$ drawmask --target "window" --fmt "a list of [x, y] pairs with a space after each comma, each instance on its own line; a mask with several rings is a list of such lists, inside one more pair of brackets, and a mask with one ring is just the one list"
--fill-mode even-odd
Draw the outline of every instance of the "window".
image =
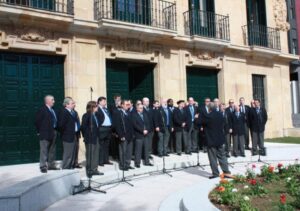
[[261, 102], [262, 107], [265, 107], [265, 84], [264, 86], [265, 76], [263, 75], [254, 75], [256, 74], [252, 75], [252, 79], [253, 99], [259, 99]]
[[298, 40], [297, 39], [293, 39], [292, 42], [292, 54], [296, 55], [297, 53], [298, 55]]

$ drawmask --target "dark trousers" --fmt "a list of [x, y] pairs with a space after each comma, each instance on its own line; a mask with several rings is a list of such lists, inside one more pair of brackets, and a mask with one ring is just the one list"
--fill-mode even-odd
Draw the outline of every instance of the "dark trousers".
[[148, 150], [149, 144], [147, 142], [149, 141], [149, 137], [147, 136], [146, 136], [142, 138], [136, 138], [135, 141], [135, 163], [136, 165], [140, 165], [143, 151], [144, 151], [144, 164], [149, 164], [149, 148]]
[[254, 132], [253, 130], [252, 135], [252, 150], [253, 152], [257, 152], [257, 146], [258, 146], [260, 150], [264, 150], [264, 132]]
[[194, 128], [194, 123], [193, 123], [188, 133], [188, 137], [190, 146], [190, 150], [188, 151], [197, 151], [199, 146], [199, 129], [195, 127]]
[[119, 144], [119, 152], [120, 168], [125, 168], [130, 166], [132, 151], [133, 142], [131, 139], [130, 141], [126, 140], [124, 141], [120, 141]]
[[208, 147], [208, 156], [210, 164], [210, 168], [211, 166], [213, 176], [219, 176], [219, 175], [218, 162], [220, 166], [223, 172], [223, 173], [230, 174], [229, 167], [228, 169], [228, 164], [226, 156], [224, 149], [224, 145], [216, 147]]
[[109, 162], [109, 147], [111, 139], [111, 128], [109, 127], [100, 127], [99, 130], [99, 164], [102, 165]]
[[75, 161], [75, 136], [73, 142], [63, 142], [63, 157], [62, 168], [65, 169], [72, 169], [74, 165]]
[[168, 148], [167, 152], [170, 153], [171, 153], [175, 152], [176, 146], [176, 142], [175, 131], [171, 132], [170, 131], [170, 135]]
[[86, 153], [86, 172], [87, 176], [91, 176], [92, 173], [96, 171], [97, 171], [98, 167], [99, 159], [99, 146], [98, 142], [95, 144], [93, 144], [85, 143]]
[[250, 131], [248, 126], [246, 122], [245, 125], [245, 147], [249, 147], [250, 141], [249, 135], [249, 131]]
[[40, 168], [53, 168], [55, 167], [56, 151], [56, 141], [57, 133], [55, 130], [55, 134], [53, 140], [40, 140]]
[[199, 134], [199, 145], [201, 149], [205, 149], [207, 147], [207, 143], [204, 131], [200, 131]]
[[237, 156], [240, 155], [245, 155], [245, 151], [244, 153], [245, 147], [245, 136], [243, 135], [234, 135], [233, 138], [233, 155]]
[[147, 134], [148, 140], [148, 146], [149, 154], [152, 154], [153, 152], [153, 142], [154, 132], [149, 132], [148, 136]]
[[79, 138], [80, 137], [76, 136], [75, 143], [75, 156], [74, 167], [78, 166], [79, 164], [78, 160], [79, 148]]
[[231, 133], [227, 133], [225, 136], [226, 136], [225, 149], [226, 155], [229, 155], [231, 151], [231, 145], [233, 137]]
[[163, 155], [167, 154], [168, 150], [168, 148], [170, 137], [170, 133], [169, 128], [164, 128], [164, 133], [160, 132], [158, 132], [158, 139], [159, 137], [158, 144], [158, 155]]
[[186, 143], [187, 135], [188, 134], [187, 131], [186, 131], [182, 129], [181, 131], [176, 131], [176, 153], [182, 153], [182, 142]]

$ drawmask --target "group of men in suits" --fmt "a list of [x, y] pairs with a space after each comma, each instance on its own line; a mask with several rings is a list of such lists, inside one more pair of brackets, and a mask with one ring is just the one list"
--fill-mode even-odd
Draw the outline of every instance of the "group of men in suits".
[[[240, 105], [235, 105], [233, 100], [229, 100], [228, 108], [216, 98], [212, 103], [209, 98], [205, 98], [203, 106], [198, 106], [191, 96], [187, 102], [179, 100], [175, 108], [172, 99], [158, 101], [154, 101], [151, 107], [148, 97], [137, 101], [135, 105], [129, 100], [122, 100], [120, 95], [115, 96], [113, 105], [107, 106], [107, 98], [99, 97], [97, 102], [89, 102], [87, 106], [87, 113], [80, 124], [78, 114], [75, 110], [75, 101], [70, 97], [64, 98], [63, 108], [58, 114], [53, 110], [54, 96], [47, 95], [44, 100], [45, 104], [36, 114], [36, 127], [40, 142], [40, 170], [45, 173], [49, 169], [56, 169], [54, 164], [55, 158], [55, 145], [57, 134], [60, 133], [63, 144], [63, 158], [62, 169], [81, 168], [78, 162], [78, 154], [80, 130], [86, 143], [94, 143], [92, 150], [86, 150], [93, 154], [93, 160], [90, 169], [95, 175], [103, 174], [96, 169], [97, 166], [111, 165], [109, 156], [117, 157], [120, 162], [119, 168], [126, 171], [135, 168], [130, 165], [132, 158], [136, 168], [140, 168], [142, 159], [145, 165], [151, 166], [152, 155], [156, 150], [158, 157], [167, 156], [173, 151], [180, 156], [183, 152], [188, 155], [202, 151], [207, 152], [210, 158], [221, 152], [220, 148], [212, 150], [211, 146], [217, 145], [224, 148], [225, 157], [236, 156], [245, 156], [244, 149], [249, 149], [249, 130], [252, 138], [252, 155], [265, 155], [264, 140], [264, 133], [267, 116], [266, 110], [262, 108], [258, 99], [254, 100], [250, 107], [246, 105], [244, 98], [240, 98]], [[222, 129], [217, 129], [215, 125], [211, 125], [214, 119], [221, 117], [222, 121], [218, 126]], [[91, 129], [86, 120], [90, 114], [94, 125]], [[97, 129], [92, 134], [96, 137], [92, 140], [86, 131]], [[217, 134], [219, 141], [212, 141], [214, 134]], [[96, 105], [95, 111], [91, 111], [91, 105]], [[214, 173], [217, 173], [214, 166]]]

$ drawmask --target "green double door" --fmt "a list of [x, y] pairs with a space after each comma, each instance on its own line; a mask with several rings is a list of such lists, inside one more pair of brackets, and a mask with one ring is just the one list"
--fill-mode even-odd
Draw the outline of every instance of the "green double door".
[[108, 102], [113, 103], [113, 96], [120, 93], [123, 99], [130, 99], [134, 101], [147, 97], [151, 100], [155, 99], [154, 98], [154, 89], [153, 74], [154, 64], [147, 64], [137, 63], [118, 61], [107, 60], [106, 65], [106, 71], [107, 93]]
[[[43, 103], [43, 97], [48, 94], [54, 95], [58, 108], [60, 106], [64, 97], [64, 70], [63, 66], [64, 62], [64, 57], [47, 56], [27, 54], [0, 52], [0, 140], [0, 165], [14, 164], [36, 162], [39, 160], [39, 141], [36, 136], [36, 132], [34, 126], [35, 113]], [[57, 154], [61, 156], [62, 150], [61, 144], [58, 144]]]
[[218, 97], [218, 86], [217, 71], [208, 69], [205, 69], [193, 67], [187, 67], [186, 71], [187, 75], [186, 74], [187, 80], [187, 97], [193, 97], [199, 104], [199, 105], [203, 103], [204, 99], [207, 97], [211, 98], [213, 101], [213, 99]]

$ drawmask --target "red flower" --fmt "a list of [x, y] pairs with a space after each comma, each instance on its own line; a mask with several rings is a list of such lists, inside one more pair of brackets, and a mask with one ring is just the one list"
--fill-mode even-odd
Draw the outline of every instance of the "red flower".
[[283, 164], [282, 163], [278, 163], [278, 168], [284, 167], [283, 166]]
[[219, 192], [224, 192], [225, 191], [225, 187], [221, 186], [220, 186], [215, 189]]
[[268, 169], [269, 172], [272, 173], [274, 172], [274, 167], [273, 166], [269, 166]]
[[280, 200], [281, 204], [285, 204], [286, 202], [286, 195], [282, 194], [280, 196]]
[[252, 164], [252, 169], [255, 169], [256, 167], [256, 165], [254, 164]]
[[250, 179], [249, 182], [251, 185], [256, 185], [257, 183], [258, 182], [254, 179]]

